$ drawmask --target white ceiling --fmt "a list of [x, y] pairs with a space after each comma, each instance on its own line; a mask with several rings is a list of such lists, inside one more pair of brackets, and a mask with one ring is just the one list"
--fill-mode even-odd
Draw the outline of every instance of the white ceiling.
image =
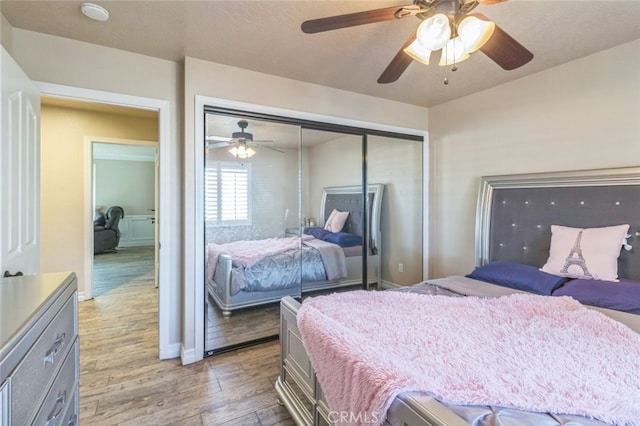
[[512, 71], [504, 71], [479, 51], [459, 66], [458, 72], [448, 74], [450, 84], [443, 85], [444, 69], [435, 65], [426, 66], [414, 61], [397, 82], [385, 85], [376, 84], [377, 78], [402, 45], [415, 30], [419, 21], [413, 17], [309, 35], [301, 32], [300, 25], [304, 20], [410, 3], [401, 1], [329, 0], [180, 1], [154, 0], [141, 1], [101, 0], [94, 1], [110, 11], [110, 19], [105, 22], [91, 21], [80, 12], [81, 1], [61, 1], [1, 0], [0, 11], [14, 27], [75, 39], [176, 61], [188, 56], [293, 79], [427, 107], [498, 85], [626, 42], [640, 38], [640, 0], [615, 1], [569, 0], [514, 0], [490, 6], [480, 6], [475, 10], [484, 14], [536, 55], [531, 63]]

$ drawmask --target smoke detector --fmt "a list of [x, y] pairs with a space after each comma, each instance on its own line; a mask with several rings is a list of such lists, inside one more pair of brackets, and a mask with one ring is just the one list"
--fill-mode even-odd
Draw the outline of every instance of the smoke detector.
[[109, 12], [104, 8], [96, 4], [86, 2], [81, 5], [81, 10], [84, 15], [91, 19], [98, 21], [104, 21], [108, 20], [109, 16]]

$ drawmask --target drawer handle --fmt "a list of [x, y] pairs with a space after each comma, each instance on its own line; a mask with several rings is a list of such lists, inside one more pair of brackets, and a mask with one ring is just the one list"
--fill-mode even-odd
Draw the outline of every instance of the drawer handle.
[[59, 393], [54, 406], [52, 412], [49, 416], [44, 426], [55, 426], [57, 419], [60, 415], [65, 406], [67, 390]]
[[43, 359], [43, 365], [49, 363], [54, 364], [55, 358], [59, 352], [64, 342], [66, 337], [66, 333], [62, 333], [62, 334], [57, 336], [52, 346], [48, 351], [46, 355]]

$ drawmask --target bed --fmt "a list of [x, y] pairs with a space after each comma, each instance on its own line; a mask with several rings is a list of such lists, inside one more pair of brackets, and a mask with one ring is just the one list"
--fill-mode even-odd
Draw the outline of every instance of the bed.
[[[277, 302], [284, 296], [299, 296], [304, 293], [363, 284], [363, 253], [366, 252], [366, 279], [369, 284], [376, 283], [380, 274], [380, 255], [382, 240], [380, 225], [380, 214], [384, 191], [384, 184], [369, 184], [366, 201], [362, 193], [362, 186], [345, 186], [325, 187], [322, 192], [320, 207], [318, 227], [303, 227], [287, 231], [298, 236], [236, 242], [222, 245], [208, 244], [205, 263], [207, 267], [206, 277], [208, 294], [225, 316], [230, 316], [234, 310]], [[336, 229], [326, 230], [324, 226], [334, 212], [339, 212], [343, 220], [331, 221]]]
[[[401, 366], [404, 353], [412, 349], [391, 342], [413, 332], [409, 324], [413, 310], [405, 320], [401, 309], [387, 312], [386, 304], [400, 304], [406, 312], [417, 297], [421, 303], [429, 303], [426, 315], [450, 305], [455, 306], [455, 317], [440, 315], [431, 324], [450, 321], [456, 329], [473, 328], [474, 324], [461, 322], [463, 309], [489, 309], [483, 318], [503, 315], [506, 310], [494, 308], [499, 303], [510, 303], [515, 306], [531, 306], [549, 313], [549, 321], [555, 321], [554, 316], [571, 313], [619, 331], [633, 344], [609, 347], [623, 351], [621, 363], [634, 363], [627, 387], [613, 388], [614, 397], [607, 401], [621, 411], [592, 412], [584, 408], [574, 411], [560, 404], [573, 403], [574, 394], [583, 395], [574, 385], [560, 399], [557, 411], [540, 409], [537, 400], [555, 394], [544, 387], [542, 392], [523, 391], [526, 407], [506, 404], [456, 403], [448, 392], [404, 391], [389, 394], [381, 411], [368, 411], [358, 408], [364, 399], [371, 402], [370, 395], [343, 394], [344, 401], [353, 397], [353, 410], [343, 408], [334, 395], [331, 409], [320, 383], [333, 388], [332, 380], [353, 379], [342, 367], [353, 361], [344, 359], [344, 351], [356, 350], [360, 374], [371, 369], [374, 373], [389, 360], [361, 348], [367, 344], [356, 344], [361, 335], [349, 328], [332, 329], [323, 337], [323, 355], [308, 334], [325, 328], [309, 329], [313, 312], [324, 308], [325, 322], [350, 321], [368, 311], [361, 293], [305, 299], [304, 305], [289, 296], [281, 301], [281, 373], [275, 385], [280, 399], [299, 425], [351, 424], [420, 425], [566, 425], [640, 424], [640, 386], [637, 373], [640, 354], [640, 213], [640, 168], [617, 169], [485, 177], [481, 181], [476, 221], [476, 268], [467, 275], [439, 278], [404, 288], [377, 293], [397, 293], [371, 306], [386, 306], [361, 326], [368, 329], [378, 330], [388, 321], [400, 331], [378, 349], [388, 357], [387, 348], [395, 359], [376, 381], [362, 388], [384, 389], [396, 378], [390, 371]], [[592, 267], [592, 231], [615, 227], [627, 223], [629, 228], [615, 229], [618, 248], [614, 261], [618, 282], [611, 281], [607, 271]], [[454, 351], [438, 359], [438, 341], [450, 339], [448, 334], [429, 340], [429, 362], [439, 367], [448, 364], [461, 369]], [[560, 267], [580, 277], [564, 277], [541, 270], [552, 266], [559, 242], [569, 244]], [[587, 341], [581, 349], [593, 343], [586, 327], [546, 326], [540, 329], [548, 336], [571, 330]], [[556, 352], [578, 356], [588, 353], [586, 349], [572, 350], [572, 341], [547, 337], [547, 343], [556, 345]], [[563, 377], [564, 368], [558, 368], [550, 383], [572, 383]], [[524, 372], [545, 376], [528, 365], [517, 372], [507, 372], [518, 378]], [[451, 388], [466, 391], [474, 387], [455, 382]], [[567, 241], [559, 238], [568, 227], [574, 232]], [[618, 359], [598, 364], [616, 369]], [[491, 320], [492, 324], [505, 325], [513, 320], [510, 315], [507, 321]], [[597, 391], [606, 392], [608, 382], [603, 380]], [[515, 351], [515, 347], [505, 342], [504, 351]], [[455, 371], [445, 374], [445, 380], [456, 376]], [[331, 360], [332, 370], [327, 370], [326, 356]], [[514, 357], [501, 357], [510, 363]], [[587, 257], [588, 271], [582, 262]], [[561, 324], [575, 324], [572, 319]], [[407, 325], [400, 328], [394, 321]]]

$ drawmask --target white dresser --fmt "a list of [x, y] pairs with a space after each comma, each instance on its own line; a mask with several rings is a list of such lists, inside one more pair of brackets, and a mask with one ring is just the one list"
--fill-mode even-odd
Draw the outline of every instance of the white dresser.
[[0, 279], [0, 426], [31, 424], [51, 426], [58, 425], [70, 426], [78, 424], [78, 394], [79, 360], [77, 300], [77, 279], [74, 273], [64, 272]]

